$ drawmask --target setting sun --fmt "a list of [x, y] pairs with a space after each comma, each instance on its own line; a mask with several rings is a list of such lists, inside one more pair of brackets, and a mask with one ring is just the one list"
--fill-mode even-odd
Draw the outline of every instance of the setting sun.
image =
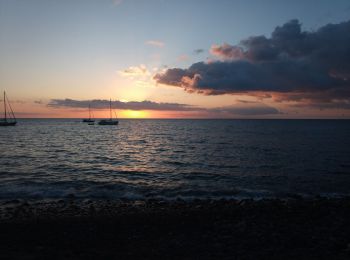
[[147, 111], [133, 110], [128, 110], [121, 112], [122, 117], [129, 118], [144, 118], [148, 117], [149, 113], [145, 112]]

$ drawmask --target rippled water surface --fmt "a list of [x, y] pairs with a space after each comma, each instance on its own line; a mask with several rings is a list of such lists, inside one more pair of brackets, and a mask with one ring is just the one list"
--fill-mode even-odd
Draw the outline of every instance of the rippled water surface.
[[147, 198], [188, 199], [192, 198], [265, 197], [284, 197], [296, 194], [309, 196], [322, 195], [350, 195], [350, 121], [346, 120], [120, 120], [119, 126], [92, 126], [82, 123], [78, 120], [55, 119], [22, 119], [16, 127], [0, 127], [0, 198], [59, 198], [72, 194], [77, 197], [102, 198], [121, 198], [138, 199]]

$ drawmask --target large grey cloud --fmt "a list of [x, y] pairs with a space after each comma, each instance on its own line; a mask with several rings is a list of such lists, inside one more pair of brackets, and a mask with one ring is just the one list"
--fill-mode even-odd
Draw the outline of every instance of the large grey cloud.
[[350, 100], [350, 21], [324, 26], [313, 32], [302, 31], [298, 20], [293, 20], [275, 28], [270, 37], [260, 36], [253, 36], [243, 40], [237, 45], [224, 44], [220, 46], [214, 45], [211, 49], [211, 53], [219, 59], [211, 62], [200, 62], [193, 64], [188, 69], [171, 68], [162, 73], [153, 76], [158, 83], [181, 87], [190, 92], [197, 92], [209, 95], [264, 92], [278, 93], [284, 96], [283, 101], [296, 94], [301, 95], [306, 94], [309, 100], [322, 98], [329, 102], [335, 102], [341, 100], [346, 102]]

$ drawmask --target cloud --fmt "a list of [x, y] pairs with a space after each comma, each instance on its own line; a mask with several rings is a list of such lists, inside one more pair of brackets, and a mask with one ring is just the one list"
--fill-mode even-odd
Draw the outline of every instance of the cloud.
[[296, 95], [300, 101], [307, 99], [309, 104], [318, 102], [321, 98], [323, 103], [330, 103], [334, 104], [341, 102], [350, 102], [350, 21], [334, 24], [328, 24], [315, 31], [311, 32], [301, 30], [301, 25], [298, 20], [292, 20], [275, 28], [270, 37], [260, 36], [252, 36], [243, 40], [237, 45], [224, 44], [211, 46], [210, 52], [216, 59], [209, 62], [198, 62], [185, 69], [177, 68], [169, 68], [165, 72], [156, 74], [154, 78], [158, 83], [180, 87], [191, 93], [195, 92], [207, 95], [236, 94], [261, 95], [262, 92], [273, 97], [278, 97], [283, 102], [295, 100]]
[[220, 107], [218, 108], [211, 109], [211, 112], [223, 113], [236, 115], [245, 116], [255, 116], [270, 115], [281, 114], [281, 112], [275, 108], [267, 105], [263, 103], [259, 102], [243, 101], [238, 101], [242, 104], [237, 104], [233, 106]]
[[274, 94], [272, 97], [274, 101], [279, 102], [289, 102], [290, 107], [307, 108], [317, 108], [322, 110], [325, 109], [350, 109], [350, 90], [338, 91], [340, 90], [330, 90], [330, 91], [314, 93], [298, 93], [278, 94]]
[[233, 46], [230, 45], [226, 43], [222, 44], [224, 45], [213, 45], [210, 50], [210, 53], [215, 56], [217, 56], [223, 59], [224, 60], [231, 60], [240, 59], [244, 58], [244, 52], [242, 48], [241, 47]]
[[35, 100], [34, 103], [37, 104], [41, 105], [45, 103], [41, 100]]
[[349, 110], [350, 108], [350, 102], [348, 101], [327, 102], [314, 102], [310, 101], [312, 102], [302, 102], [290, 105], [291, 107], [300, 108], [316, 108], [322, 110], [336, 109], [345, 110]]
[[138, 66], [131, 66], [126, 69], [117, 72], [121, 75], [127, 77], [134, 77], [145, 76], [149, 76], [150, 74], [150, 73], [146, 66], [142, 64]]
[[203, 53], [204, 51], [204, 49], [195, 49], [194, 52], [194, 54], [198, 54], [196, 55]]
[[[231, 106], [212, 108], [206, 108], [194, 106], [186, 104], [176, 103], [161, 103], [150, 101], [143, 101], [139, 102], [137, 101], [123, 102], [118, 100], [116, 101], [112, 101], [112, 106], [114, 109], [133, 110], [142, 110], [165, 111], [194, 111], [199, 112], [217, 117], [228, 116], [255, 116], [280, 114], [280, 111], [263, 103], [259, 102], [246, 101], [238, 100], [238, 103]], [[107, 109], [109, 106], [109, 100], [84, 100], [62, 99], [52, 99], [48, 104], [49, 107], [56, 108], [67, 108], [84, 109], [90, 106], [94, 109]]]
[[148, 40], [150, 41], [146, 41], [145, 44], [150, 45], [157, 47], [160, 47], [161, 48], [165, 46], [165, 43], [161, 41], [155, 40]]
[[[176, 103], [160, 103], [146, 100], [141, 102], [137, 101], [124, 102], [116, 100], [117, 101], [112, 101], [112, 106], [114, 109], [137, 110], [145, 110], [168, 111], [191, 111], [200, 110], [202, 109], [191, 105]], [[69, 108], [88, 108], [89, 104], [93, 109], [105, 109], [109, 108], [109, 100], [84, 100], [62, 99], [52, 99], [48, 104], [49, 107], [58, 108], [66, 107]]]

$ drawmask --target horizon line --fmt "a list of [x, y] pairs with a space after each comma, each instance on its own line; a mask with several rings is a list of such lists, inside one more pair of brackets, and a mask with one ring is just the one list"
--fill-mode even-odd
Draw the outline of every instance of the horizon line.
[[[140, 118], [124, 117], [122, 118], [117, 118], [117, 120], [141, 120], [192, 120], [350, 120], [350, 118], [320, 118], [311, 117], [309, 118]], [[26, 117], [17, 117], [17, 119], [70, 119], [75, 120], [73, 119], [78, 119], [80, 120], [85, 118], [79, 117], [32, 117], [34, 118]], [[107, 118], [95, 118], [95, 120], [100, 120], [105, 119]]]

